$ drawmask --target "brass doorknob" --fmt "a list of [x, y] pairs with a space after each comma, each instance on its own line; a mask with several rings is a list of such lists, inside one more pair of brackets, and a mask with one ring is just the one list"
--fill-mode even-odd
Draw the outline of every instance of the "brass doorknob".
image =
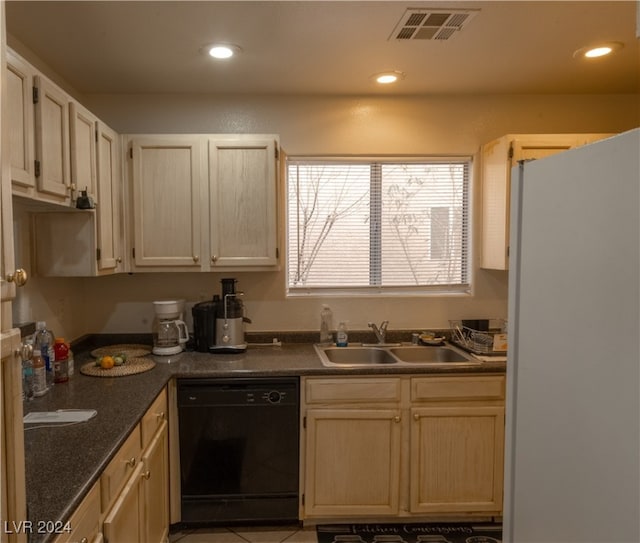
[[27, 272], [23, 269], [18, 268], [14, 273], [8, 274], [6, 278], [8, 282], [14, 282], [17, 287], [23, 286], [27, 283], [28, 277]]

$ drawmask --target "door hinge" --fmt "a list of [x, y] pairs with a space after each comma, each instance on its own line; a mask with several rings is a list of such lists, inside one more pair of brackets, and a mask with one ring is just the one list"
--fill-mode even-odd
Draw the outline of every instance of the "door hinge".
[[38, 87], [34, 86], [32, 88], [32, 99], [34, 104], [37, 104], [39, 101], [39, 91]]
[[301, 498], [301, 502], [304, 507], [305, 504], [305, 494], [302, 494]]
[[99, 140], [99, 131], [97, 126], [96, 125], [95, 134], [95, 138], [96, 144]]
[[275, 154], [275, 159], [278, 160], [279, 160], [279, 149], [277, 143], [276, 144], [274, 148]]
[[135, 261], [135, 248], [132, 248], [132, 256]]
[[101, 259], [101, 250], [102, 249], [98, 248], [96, 250], [96, 257], [97, 261], [100, 261]]
[[133, 149], [131, 146], [129, 150], [129, 155], [132, 160], [133, 158]]
[[34, 173], [35, 177], [40, 177], [41, 173], [41, 164], [39, 160], [34, 160]]
[[306, 429], [307, 427], [307, 418], [305, 415], [303, 418], [303, 429]]
[[508, 159], [510, 160], [513, 158], [514, 154], [514, 149], [513, 144], [510, 144], [509, 150], [508, 153]]
[[276, 258], [277, 259], [279, 259], [279, 248], [276, 248], [275, 252]]

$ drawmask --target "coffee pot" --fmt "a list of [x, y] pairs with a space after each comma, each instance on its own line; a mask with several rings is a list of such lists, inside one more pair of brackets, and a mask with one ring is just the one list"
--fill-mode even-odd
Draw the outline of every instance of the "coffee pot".
[[181, 318], [184, 307], [184, 300], [168, 300], [166, 301], [153, 301], [156, 314], [153, 325], [153, 346], [152, 353], [159, 355], [170, 355], [177, 354], [183, 351], [184, 347], [188, 340], [189, 336], [186, 324]]

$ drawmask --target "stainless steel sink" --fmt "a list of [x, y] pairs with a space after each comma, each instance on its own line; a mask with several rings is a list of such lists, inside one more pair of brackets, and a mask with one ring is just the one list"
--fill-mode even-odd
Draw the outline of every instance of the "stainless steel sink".
[[393, 348], [389, 351], [403, 362], [414, 363], [445, 363], [468, 362], [470, 361], [469, 357], [460, 352], [448, 347], [436, 346], [424, 347], [418, 346], [414, 347], [410, 346]]
[[412, 345], [398, 346], [367, 346], [358, 344], [345, 347], [337, 347], [333, 345], [315, 345], [315, 349], [323, 365], [327, 367], [375, 367], [387, 365], [397, 366], [438, 365], [480, 365], [481, 361], [456, 348], [449, 346], [416, 346]]
[[325, 347], [323, 350], [325, 356], [331, 364], [368, 365], [393, 364], [397, 363], [397, 359], [386, 349], [374, 347]]

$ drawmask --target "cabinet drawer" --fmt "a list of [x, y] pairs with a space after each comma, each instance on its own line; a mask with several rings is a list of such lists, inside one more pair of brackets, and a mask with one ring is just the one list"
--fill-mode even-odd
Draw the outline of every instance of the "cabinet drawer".
[[130, 435], [118, 451], [101, 476], [100, 482], [101, 490], [101, 505], [103, 514], [108, 510], [113, 500], [125, 484], [127, 480], [133, 472], [140, 460], [141, 448], [140, 425], [137, 425]]
[[80, 504], [71, 517], [68, 525], [71, 531], [60, 536], [55, 539], [55, 543], [66, 543], [86, 541], [91, 542], [95, 542], [100, 530], [100, 483], [98, 482], [92, 488], [89, 493]]
[[412, 378], [411, 388], [412, 400], [432, 401], [455, 400], [505, 400], [505, 380], [503, 376], [489, 376], [487, 377], [434, 377]]
[[401, 395], [401, 382], [399, 378], [364, 378], [344, 379], [319, 378], [306, 380], [306, 403], [340, 402], [348, 403], [374, 401], [379, 402], [399, 402]]
[[145, 449], [152, 439], [157, 429], [160, 428], [163, 422], [168, 419], [167, 414], [167, 393], [165, 388], [160, 393], [143, 417], [140, 425], [141, 429], [141, 440], [142, 449]]

